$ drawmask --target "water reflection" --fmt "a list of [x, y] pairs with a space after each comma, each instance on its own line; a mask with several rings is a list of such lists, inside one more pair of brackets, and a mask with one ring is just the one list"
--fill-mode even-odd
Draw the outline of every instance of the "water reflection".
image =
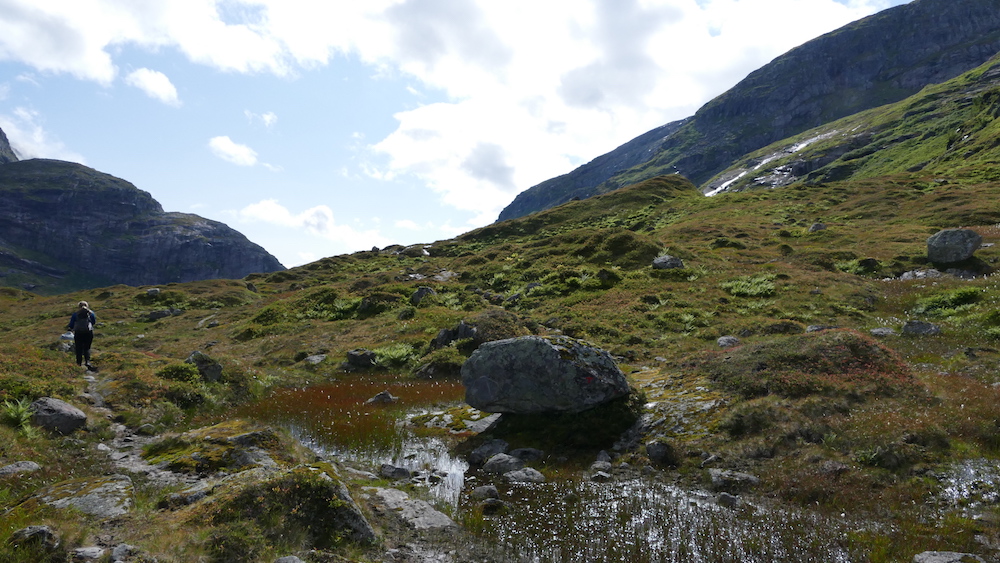
[[[337, 458], [376, 469], [386, 462], [432, 478], [426, 481], [432, 496], [453, 506], [457, 504], [468, 466], [463, 460], [450, 456], [448, 444], [442, 438], [416, 436], [412, 429], [401, 423], [408, 413], [456, 405], [464, 395], [464, 388], [457, 381], [434, 381], [406, 379], [390, 375], [358, 375], [336, 382], [302, 388], [277, 388], [266, 398], [241, 410], [238, 415], [286, 428], [304, 445], [324, 457]], [[367, 403], [374, 395], [387, 390], [399, 400], [389, 405]]]

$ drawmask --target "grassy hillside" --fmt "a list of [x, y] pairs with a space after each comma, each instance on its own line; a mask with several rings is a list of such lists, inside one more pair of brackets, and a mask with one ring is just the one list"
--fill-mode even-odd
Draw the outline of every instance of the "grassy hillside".
[[830, 123], [776, 143], [747, 155], [707, 183], [707, 191], [728, 181], [728, 189], [734, 191], [799, 182], [811, 183], [851, 179], [875, 178], [891, 174], [937, 175], [952, 181], [971, 182], [996, 181], [1000, 172], [1000, 81], [1000, 57], [996, 57], [981, 67], [945, 83], [926, 87], [919, 93], [900, 102], [873, 109]]
[[[58, 339], [77, 300], [87, 299], [99, 317], [94, 353], [111, 416], [133, 429], [148, 423], [158, 432], [179, 431], [220, 421], [235, 407], [275, 389], [356, 378], [339, 367], [351, 349], [375, 350], [377, 369], [405, 381], [430, 364], [450, 379], [477, 342], [461, 341], [435, 351], [429, 342], [462, 320], [480, 327], [480, 339], [561, 332], [611, 350], [644, 398], [650, 422], [638, 444], [654, 438], [667, 441], [676, 453], [675, 467], [653, 472], [651, 479], [703, 488], [710, 455], [717, 467], [750, 472], [762, 478], [754, 495], [780, 505], [809, 508], [825, 519], [846, 512], [879, 525], [843, 539], [851, 553], [868, 553], [871, 561], [906, 561], [922, 549], [988, 552], [1000, 536], [997, 506], [954, 507], [941, 500], [942, 478], [956, 462], [1000, 456], [1000, 315], [996, 312], [1000, 291], [994, 277], [897, 280], [903, 272], [927, 267], [926, 237], [942, 228], [963, 226], [977, 230], [987, 244], [966, 267], [988, 274], [1000, 258], [1000, 201], [993, 181], [952, 182], [935, 175], [912, 174], [702, 197], [695, 186], [678, 176], [666, 176], [432, 244], [332, 257], [275, 274], [162, 286], [154, 296], [143, 287], [120, 286], [48, 297], [10, 289], [0, 290], [0, 400], [17, 401], [51, 394], [75, 402], [85, 383], [68, 353], [58, 351]], [[43, 484], [107, 470], [92, 445], [109, 437], [106, 420], [78, 436], [80, 443], [0, 425], [0, 464], [31, 457], [47, 467], [30, 478], [0, 481], [0, 502], [5, 508]], [[138, 531], [166, 517], [156, 506], [164, 491], [143, 488], [136, 512], [113, 526], [119, 539], [157, 545]], [[176, 366], [194, 350], [202, 350], [225, 365], [222, 380], [214, 384], [178, 379]], [[560, 453], [566, 457], [545, 470], [571, 476], [609, 443], [581, 443]], [[870, 338], [868, 329], [900, 326], [912, 318], [940, 324], [939, 336]], [[206, 551], [209, 523], [192, 524], [180, 553], [154, 552], [160, 561], [177, 561]], [[550, 425], [582, 425], [582, 421], [552, 420], [531, 432], [516, 431], [514, 447], [554, 447]], [[69, 527], [66, 516], [44, 511], [0, 519], [0, 540], [19, 527], [41, 520]], [[654, 270], [650, 262], [664, 253], [684, 259], [684, 269]], [[640, 444], [620, 457], [636, 468], [651, 464]], [[716, 338], [736, 334], [743, 347], [720, 353]], [[333, 551], [354, 561], [376, 560], [377, 552]], [[66, 447], [80, 448], [92, 465], [65, 458]], [[423, 285], [436, 292], [414, 305], [409, 299]], [[468, 530], [488, 534], [488, 525], [467, 518]], [[98, 528], [75, 524], [81, 543]], [[173, 310], [172, 315], [150, 321], [150, 311]], [[838, 329], [805, 333], [809, 325]], [[328, 358], [315, 364], [304, 359], [321, 354]], [[815, 222], [828, 228], [809, 232]]]

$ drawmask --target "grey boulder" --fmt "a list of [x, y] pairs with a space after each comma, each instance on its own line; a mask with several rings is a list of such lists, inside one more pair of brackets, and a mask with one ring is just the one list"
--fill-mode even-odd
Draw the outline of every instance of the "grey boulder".
[[681, 258], [668, 255], [663, 255], [653, 259], [652, 266], [656, 269], [675, 269], [684, 268], [684, 264]]
[[33, 402], [29, 407], [32, 413], [31, 422], [40, 427], [63, 434], [69, 434], [76, 430], [85, 426], [87, 421], [86, 414], [79, 409], [61, 400], [48, 397], [43, 397]]
[[912, 563], [976, 563], [974, 562], [984, 563], [984, 560], [978, 556], [973, 554], [953, 552], [928, 551], [913, 556]]
[[578, 413], [627, 395], [630, 391], [626, 378], [609, 353], [584, 342], [564, 336], [526, 336], [483, 343], [462, 366], [462, 382], [466, 389], [466, 403], [480, 411], [520, 414], [551, 413]]
[[928, 258], [932, 263], [945, 264], [959, 262], [969, 259], [980, 246], [983, 238], [974, 231], [966, 229], [945, 229], [929, 237], [927, 241], [927, 250]]

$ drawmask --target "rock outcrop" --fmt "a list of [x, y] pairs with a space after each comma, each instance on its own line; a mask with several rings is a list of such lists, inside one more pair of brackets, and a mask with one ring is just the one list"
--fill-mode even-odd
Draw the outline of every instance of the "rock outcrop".
[[[53, 160], [33, 159], [0, 165], [0, 266], [36, 275], [41, 279], [63, 280], [64, 290], [120, 284], [140, 285], [222, 278], [237, 279], [256, 272], [270, 272], [284, 269], [277, 259], [236, 231], [221, 223], [190, 214], [165, 212], [149, 193], [138, 189], [130, 183], [79, 164]], [[31, 260], [24, 259], [23, 252], [31, 252]]]
[[489, 342], [480, 346], [462, 366], [462, 381], [466, 388], [466, 403], [482, 411], [524, 414], [555, 412], [580, 412], [628, 395], [629, 388], [626, 378], [608, 353], [578, 340], [563, 336], [550, 337], [526, 336]]
[[844, 116], [906, 98], [927, 85], [943, 82], [984, 63], [1000, 50], [1000, 12], [990, 0], [916, 0], [863, 19], [801, 45], [747, 76], [744, 80], [697, 111], [693, 117], [659, 127], [570, 172], [527, 189], [501, 212], [498, 221], [524, 216], [577, 198], [583, 199], [662, 174], [680, 173], [700, 186], [746, 153]]
[[0, 129], [0, 164], [5, 164], [18, 161], [19, 160], [17, 156], [14, 152], [4, 132]]

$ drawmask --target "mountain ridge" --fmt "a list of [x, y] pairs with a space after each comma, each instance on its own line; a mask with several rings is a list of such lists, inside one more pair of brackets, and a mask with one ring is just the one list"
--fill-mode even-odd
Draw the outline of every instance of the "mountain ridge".
[[[981, 65], [1000, 50], [1000, 12], [992, 1], [980, 0], [916, 0], [912, 3], [885, 10], [812, 40], [788, 52], [749, 75], [730, 90], [708, 102], [690, 118], [664, 126], [677, 125], [645, 161], [633, 166], [621, 155], [630, 154], [626, 148], [652, 131], [562, 176], [548, 180], [521, 192], [500, 214], [499, 221], [528, 214], [579, 197], [589, 197], [662, 174], [681, 173], [700, 186], [728, 165], [732, 160], [767, 145], [818, 125], [912, 95], [925, 85], [941, 82]], [[602, 170], [617, 169], [598, 183], [597, 161]]]
[[30, 287], [35, 291], [54, 292], [117, 284], [144, 285], [218, 278], [241, 278], [251, 273], [271, 272], [285, 269], [278, 260], [238, 232], [221, 223], [186, 213], [169, 213], [149, 194], [126, 181], [79, 164], [55, 160], [31, 159], [0, 164], [0, 264], [8, 268], [0, 272], [0, 284]]

